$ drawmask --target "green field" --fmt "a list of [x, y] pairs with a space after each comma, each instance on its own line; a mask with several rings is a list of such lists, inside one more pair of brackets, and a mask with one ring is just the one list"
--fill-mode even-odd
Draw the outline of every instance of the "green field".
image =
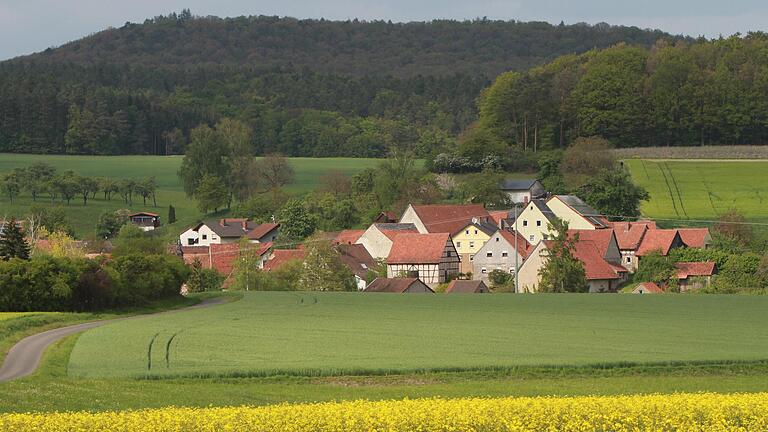
[[750, 361], [768, 359], [768, 313], [768, 297], [727, 296], [531, 295], [371, 295], [355, 293], [247, 293], [242, 301], [213, 308], [113, 324], [83, 333], [71, 354], [68, 372], [74, 377], [211, 376], [327, 375], [399, 373], [411, 371], [459, 370], [523, 366], [714, 361]]
[[[140, 197], [135, 198], [129, 210], [157, 212], [166, 220], [168, 204], [175, 205], [178, 222], [174, 232], [180, 231], [183, 225], [194, 223], [204, 216], [196, 207], [195, 201], [187, 198], [177, 175], [183, 156], [80, 156], [0, 154], [0, 173], [7, 172], [15, 168], [28, 166], [36, 162], [46, 162], [56, 167], [59, 171], [72, 170], [82, 175], [118, 178], [144, 178], [155, 176], [159, 185], [157, 195], [158, 207], [153, 207], [151, 203], [145, 206]], [[379, 163], [378, 159], [332, 158], [290, 158], [290, 162], [296, 173], [295, 182], [286, 188], [288, 193], [303, 193], [315, 189], [321, 176], [332, 171], [339, 171], [348, 174], [353, 174], [370, 167], [374, 167]], [[76, 199], [66, 208], [70, 223], [74, 226], [78, 236], [83, 237], [93, 233], [96, 222], [103, 212], [127, 207], [117, 195], [110, 201], [104, 201], [98, 193], [96, 199], [83, 206], [81, 200]], [[24, 216], [34, 201], [25, 193], [11, 204], [6, 196], [0, 196], [0, 219], [4, 216]], [[45, 196], [37, 200], [41, 204], [48, 204], [49, 200]]]
[[636, 183], [647, 189], [651, 196], [650, 200], [642, 204], [642, 212], [645, 217], [687, 220], [715, 220], [723, 213], [733, 208], [741, 212], [748, 219], [754, 221], [768, 221], [768, 161], [717, 161], [695, 160], [687, 161], [655, 160], [625, 160]]

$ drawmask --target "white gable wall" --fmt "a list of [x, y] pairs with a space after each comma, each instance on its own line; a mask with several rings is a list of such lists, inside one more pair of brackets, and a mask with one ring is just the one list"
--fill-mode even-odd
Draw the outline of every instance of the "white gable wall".
[[400, 223], [412, 223], [415, 225], [418, 232], [424, 234], [429, 233], [426, 227], [417, 214], [412, 205], [409, 205], [405, 212], [403, 214], [399, 222]]

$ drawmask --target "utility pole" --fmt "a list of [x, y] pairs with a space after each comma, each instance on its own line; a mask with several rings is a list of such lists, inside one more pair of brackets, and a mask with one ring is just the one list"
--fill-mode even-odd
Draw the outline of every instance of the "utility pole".
[[519, 263], [518, 238], [518, 206], [516, 202], [514, 204], [514, 212], [515, 216], [514, 225], [514, 232], [515, 254], [515, 272], [514, 277], [515, 289], [515, 293], [519, 293], [519, 283], [518, 279]]

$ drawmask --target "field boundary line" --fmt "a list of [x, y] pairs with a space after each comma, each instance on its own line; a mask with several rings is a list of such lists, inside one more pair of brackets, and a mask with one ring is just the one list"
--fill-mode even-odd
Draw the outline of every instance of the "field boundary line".
[[685, 209], [683, 201], [681, 192], [679, 187], [674, 176], [673, 170], [670, 169], [668, 163], [664, 161], [664, 166], [669, 174], [671, 180], [677, 194], [679, 203], [684, 216], [687, 220], [689, 217]]
[[676, 205], [674, 195], [672, 191], [670, 186], [669, 181], [661, 163], [657, 163], [657, 165], [665, 181], [665, 183], [667, 187], [667, 191], [671, 200], [673, 208], [675, 212], [675, 215], [679, 218], [681, 217]]

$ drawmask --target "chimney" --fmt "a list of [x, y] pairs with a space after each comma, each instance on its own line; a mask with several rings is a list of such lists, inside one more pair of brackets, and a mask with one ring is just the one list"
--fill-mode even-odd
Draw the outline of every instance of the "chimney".
[[220, 225], [223, 226], [227, 226], [227, 220], [228, 219], [224, 218], [220, 220]]
[[242, 227], [244, 231], [248, 231], [247, 222], [247, 220], [243, 220], [241, 223], [242, 225]]

